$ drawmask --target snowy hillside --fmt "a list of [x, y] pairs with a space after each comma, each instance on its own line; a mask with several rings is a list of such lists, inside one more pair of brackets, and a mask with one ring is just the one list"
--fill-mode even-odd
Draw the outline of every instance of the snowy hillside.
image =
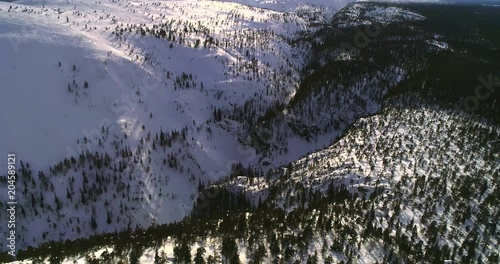
[[[12, 3], [0, 2], [0, 74], [2, 92], [0, 120], [6, 128], [0, 131], [0, 145], [17, 156], [17, 259], [25, 262], [82, 263], [343, 263], [442, 263], [449, 258], [464, 263], [498, 263], [494, 245], [498, 243], [498, 173], [500, 161], [500, 102], [498, 98], [500, 51], [500, 10], [484, 7], [404, 3], [397, 1], [370, 2], [338, 1], [205, 1], [197, 0], [151, 1], [20, 0]], [[7, 177], [0, 172], [0, 201], [8, 201]], [[0, 233], [7, 233], [7, 214], [0, 214]], [[12, 259], [0, 249], [0, 262]], [[8, 171], [6, 160], [0, 162], [0, 171]], [[0, 240], [0, 248], [5, 248], [7, 240]], [[5, 211], [8, 205], [1, 203], [0, 210]]]
[[[258, 110], [253, 115], [261, 115], [276, 102], [287, 102], [298, 86], [299, 72], [306, 59], [303, 55], [308, 47], [292, 48], [288, 43], [298, 31], [315, 29], [308, 26], [311, 21], [322, 21], [327, 9], [307, 6], [276, 11], [234, 3], [211, 1], [103, 1], [99, 2], [71, 1], [18, 1], [14, 3], [0, 3], [0, 45], [3, 59], [0, 63], [0, 75], [4, 81], [1, 103], [4, 108], [1, 118], [9, 129], [1, 130], [1, 144], [7, 151], [15, 153], [22, 162], [18, 189], [23, 190], [18, 202], [23, 205], [19, 224], [24, 234], [19, 241], [22, 247], [47, 241], [73, 238], [180, 220], [190, 212], [198, 184], [213, 182], [228, 174], [232, 163], [254, 164], [258, 161], [256, 151], [247, 145], [242, 122], [234, 113], [258, 98]], [[6, 163], [1, 163], [0, 167], [6, 171]], [[1, 192], [0, 197], [5, 200], [6, 192]]]
[[[344, 137], [327, 149], [312, 154], [262, 177], [237, 177], [227, 182], [225, 187], [236, 192], [244, 191], [251, 202], [254, 194], [270, 191], [266, 204], [259, 209], [235, 210], [230, 214], [224, 213], [198, 219], [193, 218], [184, 223], [157, 228], [143, 232], [106, 237], [114, 246], [105, 245], [64, 259], [63, 263], [100, 261], [109, 262], [121, 260], [142, 263], [176, 263], [186, 258], [193, 258], [195, 263], [218, 263], [223, 260], [246, 263], [272, 263], [275, 259], [287, 263], [352, 263], [359, 261], [370, 263], [417, 262], [436, 263], [451, 259], [465, 263], [473, 263], [480, 258], [486, 263], [494, 263], [499, 258], [494, 245], [498, 244], [498, 224], [494, 220], [498, 215], [498, 169], [500, 128], [485, 121], [471, 121], [466, 113], [430, 107], [422, 110], [390, 108], [379, 114], [358, 121]], [[120, 236], [131, 236], [133, 243], [125, 244], [120, 242]]]
[[[279, 170], [263, 179], [254, 178], [252, 183], [235, 181], [250, 198], [256, 189], [260, 194], [264, 186], [270, 187], [269, 206], [283, 208], [289, 213], [280, 221], [280, 214], [267, 213], [278, 218], [267, 225], [263, 223], [261, 236], [254, 232], [260, 228], [253, 226], [252, 218], [248, 219], [248, 231], [239, 231], [240, 216], [222, 217], [222, 222], [235, 220], [235, 230], [227, 231], [221, 224], [215, 233], [220, 234], [225, 232], [249, 235], [235, 238], [240, 261], [246, 263], [260, 254], [268, 264], [275, 258], [283, 259], [287, 263], [336, 263], [340, 261], [354, 261], [386, 263], [395, 261], [416, 262], [421, 258], [426, 262], [438, 262], [447, 259], [467, 263], [480, 258], [488, 264], [499, 258], [494, 246], [498, 244], [498, 224], [494, 220], [498, 214], [498, 178], [500, 151], [498, 142], [500, 128], [487, 123], [470, 121], [463, 113], [436, 108], [418, 110], [406, 109], [386, 109], [380, 114], [358, 121], [344, 137], [327, 149], [312, 154]], [[207, 255], [214, 253], [213, 244], [218, 245], [215, 249], [224, 252], [224, 235], [216, 243], [210, 235], [207, 240], [197, 240], [191, 247], [193, 257], [198, 247], [207, 248]], [[154, 254], [147, 250], [141, 260], [147, 263], [144, 257], [149, 255], [151, 262]], [[257, 219], [263, 217], [256, 212], [249, 214]], [[259, 246], [262, 242], [266, 250], [261, 253]], [[165, 244], [180, 247], [181, 242]], [[167, 257], [176, 257], [167, 251]], [[462, 138], [465, 133], [472, 136]], [[159, 255], [164, 248], [158, 248]]]

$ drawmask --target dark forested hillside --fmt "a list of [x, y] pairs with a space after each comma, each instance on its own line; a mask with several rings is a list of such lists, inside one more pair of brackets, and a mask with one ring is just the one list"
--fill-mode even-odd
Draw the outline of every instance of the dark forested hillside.
[[[498, 18], [500, 11], [496, 8], [477, 6], [454, 6], [415, 4], [400, 5], [396, 7], [382, 4], [351, 4], [336, 14], [331, 24], [303, 41], [309, 41], [313, 47], [311, 62], [304, 70], [304, 75], [299, 89], [288, 108], [299, 117], [293, 120], [308, 127], [318, 127], [323, 124], [326, 130], [339, 122], [345, 122], [349, 114], [355, 117], [373, 113], [376, 108], [370, 108], [372, 104], [378, 105], [388, 98], [413, 94], [433, 104], [448, 106], [452, 105], [460, 109], [469, 108], [490, 118], [498, 118], [499, 104], [498, 98], [499, 94], [498, 84], [500, 64], [500, 22]], [[491, 87], [485, 87], [479, 90], [484, 99], [479, 103], [466, 99], [470, 96], [476, 97], [476, 87], [483, 84], [483, 79], [488, 81]], [[416, 14], [398, 12], [392, 8], [404, 8]], [[329, 108], [329, 115], [320, 114]], [[319, 122], [326, 115], [326, 122]], [[386, 13], [382, 15], [380, 11], [385, 9]]]

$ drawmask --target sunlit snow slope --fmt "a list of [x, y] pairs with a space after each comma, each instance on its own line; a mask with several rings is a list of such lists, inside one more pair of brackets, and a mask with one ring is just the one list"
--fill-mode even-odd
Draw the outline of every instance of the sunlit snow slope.
[[[283, 8], [268, 9], [260, 3], [251, 6], [219, 1], [19, 1], [12, 3], [0, 2], [0, 78], [2, 82], [0, 121], [4, 128], [0, 132], [0, 144], [3, 154], [15, 153], [19, 172], [17, 201], [24, 210], [18, 212], [19, 242], [21, 248], [52, 240], [68, 239], [180, 220], [189, 213], [199, 183], [213, 182], [227, 175], [232, 163], [254, 164], [259, 158], [252, 148], [246, 147], [245, 136], [240, 134], [240, 122], [221, 120], [230, 110], [244, 107], [249, 99], [256, 98], [261, 106], [258, 114], [263, 114], [275, 101], [288, 101], [296, 89], [304, 51], [293, 49], [287, 42], [297, 32], [307, 28], [310, 21], [322, 19], [321, 12], [330, 12], [332, 7], [339, 8], [349, 1], [341, 1], [324, 9], [321, 2], [298, 6], [293, 0]], [[0, 233], [7, 232], [3, 213], [0, 219]], [[1, 184], [0, 200], [6, 200], [6, 186]], [[0, 171], [6, 171], [6, 160], [1, 160]]]

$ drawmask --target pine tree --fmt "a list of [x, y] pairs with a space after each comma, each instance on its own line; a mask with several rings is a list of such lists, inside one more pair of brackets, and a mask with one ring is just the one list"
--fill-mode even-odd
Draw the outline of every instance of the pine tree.
[[93, 230], [94, 228], [94, 231], [97, 227], [97, 223], [94, 216], [92, 216], [91, 219], [91, 226]]
[[112, 222], [112, 218], [111, 213], [108, 209], [107, 214], [107, 222], [106, 220], [107, 224], [111, 224]]
[[194, 260], [195, 264], [204, 264], [206, 263], [204, 259], [204, 255], [206, 251], [204, 247], [199, 247], [197, 250]]

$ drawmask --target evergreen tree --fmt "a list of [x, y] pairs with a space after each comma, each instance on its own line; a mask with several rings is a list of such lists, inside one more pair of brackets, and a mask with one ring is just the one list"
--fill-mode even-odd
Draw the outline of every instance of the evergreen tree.
[[194, 263], [197, 264], [204, 264], [206, 263], [204, 259], [204, 255], [206, 251], [204, 247], [199, 247], [196, 252], [196, 254], [194, 259]]

